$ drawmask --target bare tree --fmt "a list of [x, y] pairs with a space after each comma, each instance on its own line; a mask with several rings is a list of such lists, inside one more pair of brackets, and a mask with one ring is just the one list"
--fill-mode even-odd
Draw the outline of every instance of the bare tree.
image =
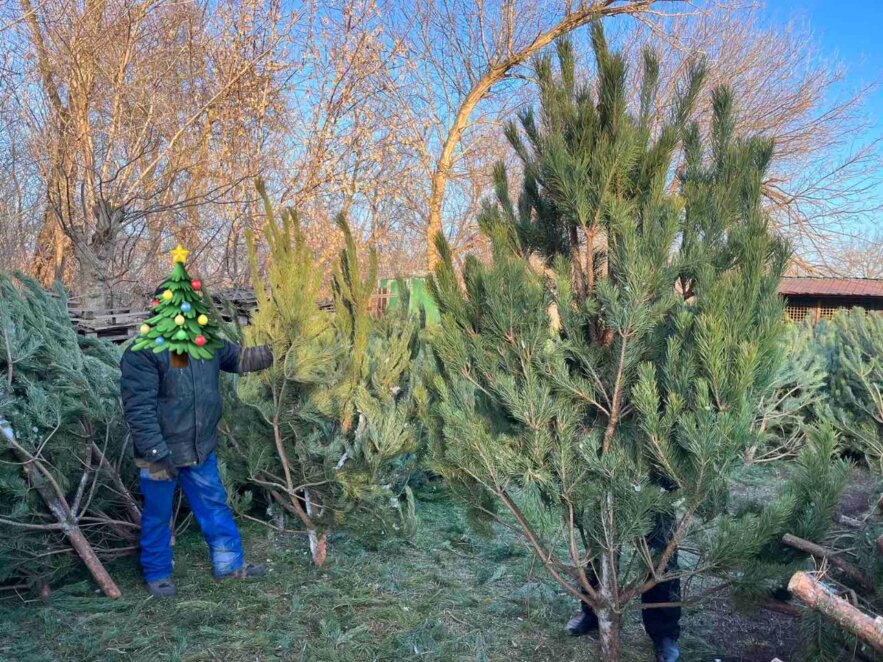
[[517, 66], [523, 64], [559, 37], [592, 21], [619, 15], [635, 15], [650, 11], [656, 0], [588, 0], [580, 2], [542, 3], [505, 0], [495, 3], [475, 3], [464, 0], [435, 0], [421, 4], [411, 39], [413, 57], [423, 57], [422, 66], [433, 69], [432, 76], [443, 89], [445, 104], [440, 120], [443, 130], [439, 144], [433, 145], [428, 206], [426, 211], [425, 244], [427, 265], [431, 268], [435, 263], [434, 236], [443, 230], [443, 204], [446, 188], [454, 168], [462, 138], [473, 123], [472, 115], [494, 86], [505, 80]]
[[[707, 88], [726, 83], [734, 90], [739, 108], [739, 128], [746, 133], [770, 136], [775, 140], [776, 157], [765, 185], [765, 199], [782, 232], [795, 245], [795, 267], [805, 272], [830, 272], [836, 247], [859, 232], [859, 228], [880, 211], [880, 203], [873, 198], [881, 163], [880, 142], [873, 137], [863, 106], [870, 87], [846, 88], [844, 66], [819, 50], [810, 27], [799, 21], [777, 26], [764, 23], [760, 7], [751, 5], [682, 15], [661, 21], [633, 21], [616, 38], [636, 61], [642, 55], [634, 45], [651, 38], [659, 51], [664, 87], [656, 103], [666, 108], [675, 94], [675, 82], [695, 56], [708, 61]], [[712, 111], [707, 101], [700, 111], [700, 121], [707, 132]]]
[[[266, 111], [267, 97], [254, 94], [272, 69], [272, 56], [280, 40], [264, 41], [260, 50], [243, 48], [241, 42], [217, 40], [208, 6], [192, 2], [170, 4], [156, 0], [92, 0], [79, 4], [48, 1], [36, 6], [29, 0], [19, 0], [22, 31], [12, 40], [20, 64], [34, 63], [16, 100], [28, 123], [31, 157], [38, 166], [45, 202], [42, 227], [37, 238], [35, 272], [45, 280], [62, 277], [75, 281], [89, 302], [100, 307], [112, 302], [114, 287], [140, 272], [167, 234], [177, 235], [195, 247], [202, 245], [199, 226], [179, 222], [197, 206], [221, 199], [237, 181], [257, 173], [231, 169], [219, 174], [214, 168], [228, 148], [228, 137]], [[277, 3], [259, 3], [262, 16], [279, 17]], [[255, 3], [240, 3], [239, 8], [256, 16]]]

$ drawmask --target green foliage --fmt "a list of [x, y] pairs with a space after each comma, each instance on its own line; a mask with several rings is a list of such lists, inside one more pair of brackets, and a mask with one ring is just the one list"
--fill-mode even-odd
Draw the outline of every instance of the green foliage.
[[[203, 298], [203, 292], [195, 290], [192, 286], [192, 280], [185, 267], [184, 263], [176, 260], [172, 272], [161, 285], [164, 290], [153, 309], [154, 316], [148, 319], [142, 327], [142, 332], [132, 347], [133, 351], [150, 348], [156, 353], [168, 350], [180, 355], [186, 353], [195, 359], [210, 359], [214, 351], [221, 346], [218, 324], [208, 304]], [[201, 336], [203, 344], [196, 344]]]
[[[714, 529], [702, 523], [725, 520], [734, 530], [740, 523], [727, 513], [728, 478], [760, 436], [753, 425], [759, 403], [776, 379], [784, 315], [776, 289], [788, 258], [788, 248], [773, 236], [761, 203], [761, 183], [773, 150], [769, 140], [735, 137], [733, 98], [724, 87], [713, 92], [714, 129], [710, 146], [702, 144], [697, 127], [686, 124], [705, 70], [697, 64], [682, 85], [679, 100], [667, 118], [651, 116], [658, 68], [651, 54], [645, 58], [643, 108], [632, 116], [626, 102], [626, 74], [621, 56], [610, 52], [598, 25], [592, 31], [599, 80], [595, 87], [576, 84], [572, 50], [566, 42], [558, 46], [559, 74], [545, 57], [537, 63], [541, 117], [528, 110], [506, 133], [523, 163], [524, 187], [517, 205], [511, 201], [503, 167], [497, 168], [497, 202], [485, 204], [479, 223], [495, 249], [489, 267], [467, 257], [459, 285], [448, 248], [439, 241], [440, 263], [432, 286], [443, 317], [433, 344], [443, 370], [436, 382], [438, 434], [432, 449], [435, 469], [473, 495], [472, 506], [490, 517], [489, 499], [504, 507], [520, 526], [533, 549], [565, 587], [578, 580], [600, 617], [615, 620], [628, 603], [664, 575], [665, 551], [648, 549], [643, 542], [660, 514], [675, 518], [674, 544], [694, 538], [700, 553], [692, 572], [722, 572], [734, 562], [729, 549], [715, 544]], [[528, 511], [526, 497], [535, 491], [559, 525], [547, 527]], [[681, 135], [686, 156], [677, 196], [671, 193], [669, 178]], [[589, 587], [583, 566], [599, 575], [601, 589]]]
[[[82, 519], [91, 523], [82, 530], [99, 553], [109, 553], [132, 544], [138, 529], [132, 513], [134, 503], [116, 468], [129, 468], [128, 454], [124, 450], [128, 439], [119, 401], [119, 349], [104, 341], [78, 337], [70, 323], [65, 293], [59, 286], [51, 296], [34, 281], [18, 273], [14, 278], [0, 273], [0, 429], [0, 568], [0, 582], [23, 580], [30, 583], [56, 581], [77, 566], [77, 560], [60, 531], [39, 527], [58, 521], [36, 487], [44, 483], [74, 526]], [[134, 470], [123, 475], [134, 476]]]
[[748, 460], [759, 462], [773, 461], [794, 456], [806, 443], [806, 426], [816, 420], [827, 398], [827, 371], [826, 361], [819, 351], [814, 336], [814, 328], [808, 324], [789, 325], [782, 337], [774, 379], [759, 405], [754, 426], [759, 434], [758, 445], [749, 449]]
[[809, 428], [805, 443], [794, 462], [789, 464], [790, 476], [773, 502], [751, 503], [730, 522], [726, 523], [717, 543], [721, 554], [731, 556], [738, 599], [747, 604], [782, 591], [793, 573], [805, 567], [806, 555], [780, 543], [786, 532], [809, 541], [824, 541], [833, 526], [833, 517], [850, 474], [850, 464], [838, 456], [837, 438], [832, 425], [823, 424]]
[[773, 455], [784, 439], [796, 439], [803, 422], [828, 421], [834, 424], [840, 436], [842, 447], [858, 458], [863, 458], [877, 475], [883, 474], [883, 361], [883, 314], [857, 308], [839, 312], [830, 320], [820, 320], [815, 326], [808, 323], [791, 326], [783, 344], [779, 373], [774, 386], [759, 414], [757, 425], [770, 432], [766, 447]]
[[317, 308], [319, 283], [294, 211], [284, 211], [281, 224], [276, 221], [272, 207], [261, 188], [268, 209], [264, 234], [269, 251], [266, 281], [260, 277], [254, 240], [248, 237], [259, 307], [246, 334], [252, 341], [271, 344], [277, 363], [271, 370], [248, 377], [240, 382], [240, 396], [259, 410], [269, 428], [249, 437], [245, 452], [253, 482], [269, 489], [288, 510], [297, 513], [308, 527], [322, 529], [343, 527], [380, 538], [413, 528], [413, 498], [407, 485], [418, 435], [412, 419], [415, 403], [411, 368], [418, 351], [417, 326], [404, 309], [375, 320], [368, 312], [376, 281], [376, 255], [370, 252], [367, 269], [362, 267], [354, 239], [344, 219], [337, 221], [345, 240], [332, 285], [335, 305], [333, 316]]
[[838, 314], [829, 322], [820, 323], [817, 333], [824, 338], [833, 338], [832, 349], [829, 354], [830, 360], [828, 367], [830, 396], [829, 401], [831, 413], [843, 435], [854, 449], [865, 457], [869, 465], [878, 476], [883, 476], [883, 314], [855, 309], [847, 313]]

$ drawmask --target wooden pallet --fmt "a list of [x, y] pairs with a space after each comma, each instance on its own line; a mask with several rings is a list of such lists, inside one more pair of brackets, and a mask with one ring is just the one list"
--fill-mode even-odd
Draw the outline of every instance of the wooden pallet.
[[[72, 324], [81, 335], [106, 339], [115, 343], [122, 343], [137, 335], [139, 326], [153, 314], [151, 310], [128, 307], [97, 311], [81, 309], [74, 298], [68, 301], [68, 308]], [[215, 293], [216, 298], [221, 302], [226, 302], [230, 306], [220, 305], [219, 310], [224, 321], [231, 322], [234, 316], [240, 326], [248, 325], [251, 313], [257, 306], [257, 300], [253, 289], [238, 288]], [[380, 313], [385, 306], [386, 298], [381, 292], [377, 297], [371, 308], [374, 313]], [[322, 300], [317, 302], [317, 307], [324, 311], [334, 311], [333, 300]]]

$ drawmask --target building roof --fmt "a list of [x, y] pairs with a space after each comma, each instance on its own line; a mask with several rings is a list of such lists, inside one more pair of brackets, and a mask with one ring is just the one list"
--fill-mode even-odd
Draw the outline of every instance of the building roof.
[[779, 293], [786, 296], [878, 297], [883, 298], [883, 279], [846, 278], [806, 277], [784, 277], [779, 286]]

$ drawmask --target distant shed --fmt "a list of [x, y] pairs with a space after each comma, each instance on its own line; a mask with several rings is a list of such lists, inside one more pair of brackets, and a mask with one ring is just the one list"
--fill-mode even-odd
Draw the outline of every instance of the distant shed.
[[786, 312], [790, 320], [798, 322], [808, 318], [814, 323], [821, 319], [830, 319], [837, 311], [859, 307], [869, 310], [883, 311], [883, 279], [807, 277], [785, 277], [780, 284], [779, 293], [786, 301]]

